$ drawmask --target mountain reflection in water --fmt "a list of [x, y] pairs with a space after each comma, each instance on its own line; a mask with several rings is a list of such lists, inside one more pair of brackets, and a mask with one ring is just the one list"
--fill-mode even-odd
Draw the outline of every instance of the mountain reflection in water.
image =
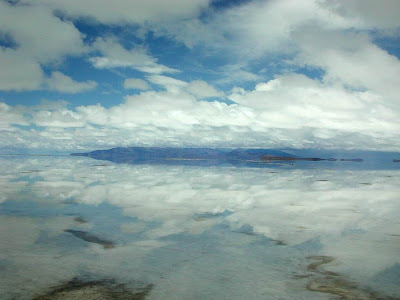
[[364, 297], [400, 297], [400, 233], [399, 170], [336, 170], [325, 168], [306, 168], [275, 165], [267, 168], [167, 165], [134, 165], [103, 163], [84, 157], [49, 157], [12, 156], [0, 159], [0, 299], [30, 299], [51, 293], [70, 281], [81, 288], [88, 285], [80, 282], [96, 282], [98, 289], [111, 289], [115, 282], [131, 293], [146, 290], [145, 299], [331, 299], [333, 295], [347, 295], [350, 300]]

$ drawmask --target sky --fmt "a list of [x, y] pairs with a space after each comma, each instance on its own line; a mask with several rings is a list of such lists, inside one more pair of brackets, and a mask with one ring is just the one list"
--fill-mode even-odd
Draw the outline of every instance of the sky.
[[345, 149], [400, 151], [400, 0], [235, 0], [113, 0], [0, 0], [0, 151], [78, 151], [130, 146], [214, 147]]

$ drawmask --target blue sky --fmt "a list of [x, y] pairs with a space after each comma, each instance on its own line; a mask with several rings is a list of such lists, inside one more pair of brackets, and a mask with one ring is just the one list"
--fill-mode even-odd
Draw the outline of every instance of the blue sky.
[[0, 149], [28, 149], [39, 151], [87, 150], [120, 146], [182, 146], [356, 149], [399, 151], [400, 80], [399, 39], [400, 2], [396, 0], [375, 1], [259, 0], [233, 1], [213, 0], [150, 0], [144, 1], [68, 0], [0, 0]]

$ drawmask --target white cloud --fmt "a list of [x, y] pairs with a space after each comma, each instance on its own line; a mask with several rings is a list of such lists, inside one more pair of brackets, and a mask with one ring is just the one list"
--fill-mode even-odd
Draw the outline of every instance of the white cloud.
[[400, 93], [400, 60], [372, 43], [366, 34], [360, 34], [336, 32], [327, 32], [313, 29], [301, 30], [295, 37], [302, 51], [299, 55], [296, 62], [302, 65], [315, 66], [325, 70], [324, 80], [327, 81], [339, 82], [345, 85], [360, 89], [365, 89], [379, 93], [389, 100], [397, 103], [398, 97]]
[[154, 84], [161, 86], [167, 90], [167, 91], [174, 92], [180, 92], [187, 84], [187, 82], [173, 78], [168, 76], [160, 75], [149, 75], [151, 76], [147, 76], [147, 79]]
[[124, 80], [123, 87], [126, 89], [132, 89], [147, 90], [150, 88], [147, 82], [144, 80], [136, 78], [128, 78]]
[[[123, 87], [142, 89], [142, 94], [127, 97], [124, 103], [108, 108], [98, 105], [83, 105], [76, 108], [39, 109], [20, 108], [14, 111], [14, 118], [20, 122], [28, 122], [21, 112], [31, 117], [33, 124], [46, 127], [40, 131], [33, 131], [29, 134], [12, 126], [10, 118], [5, 118], [3, 125], [7, 130], [8, 140], [29, 147], [40, 145], [52, 146], [51, 139], [58, 139], [60, 147], [95, 147], [99, 145], [160, 144], [236, 145], [247, 146], [338, 147], [380, 149], [398, 149], [400, 76], [400, 60], [378, 46], [370, 35], [396, 34], [399, 28], [398, 1], [389, 1], [378, 9], [375, 1], [345, 1], [289, 0], [253, 1], [211, 12], [203, 18], [196, 18], [201, 10], [210, 3], [205, 0], [191, 2], [175, 0], [183, 6], [173, 8], [173, 4], [154, 0], [140, 4], [119, 0], [120, 5], [103, 1], [84, 1], [26, 1], [14, 3], [0, 2], [0, 31], [15, 43], [14, 47], [0, 48], [0, 73], [0, 90], [36, 90], [44, 88], [70, 93], [88, 90], [97, 86], [93, 81], [80, 82], [52, 69], [67, 56], [89, 54], [88, 60], [98, 69], [128, 68], [146, 73], [147, 81], [162, 88], [161, 92], [151, 91], [147, 82], [132, 78], [126, 80]], [[232, 105], [216, 102], [201, 101], [206, 98], [225, 97], [223, 92], [203, 80], [186, 81], [162, 75], [179, 71], [162, 64], [149, 54], [145, 47], [127, 46], [122, 37], [98, 37], [88, 46], [84, 45], [81, 34], [72, 23], [53, 14], [53, 9], [67, 18], [77, 19], [88, 16], [99, 22], [110, 24], [140, 24], [138, 31], [155, 30], [156, 37], [162, 35], [182, 42], [192, 49], [198, 47], [200, 55], [222, 58], [226, 65], [212, 71], [225, 77], [214, 82], [218, 84], [241, 82], [258, 82], [253, 91], [236, 87], [228, 98], [237, 103]], [[293, 73], [299, 67], [319, 70], [323, 76], [320, 80]], [[43, 66], [50, 67], [51, 77], [46, 79], [42, 70]], [[255, 64], [261, 70], [258, 75], [252, 68]], [[261, 74], [275, 78], [266, 82]]]
[[332, 9], [328, 8], [320, 1], [306, 0], [293, 1], [289, 0], [274, 0], [270, 1], [254, 1], [241, 5], [235, 6], [220, 13], [216, 13], [204, 21], [190, 20], [160, 26], [156, 28], [160, 34], [167, 34], [174, 37], [189, 47], [199, 46], [221, 52], [226, 56], [240, 57], [241, 61], [262, 57], [267, 53], [276, 52], [283, 54], [296, 52], [296, 48], [291, 39], [291, 32], [304, 25], [310, 24], [327, 29], [342, 29], [355, 26], [356, 21], [333, 13]]
[[40, 64], [30, 57], [25, 56], [23, 52], [10, 49], [4, 49], [0, 47], [0, 90], [7, 91], [12, 90], [16, 91], [29, 90], [35, 90], [40, 89], [44, 76]]
[[219, 67], [219, 71], [222, 76], [222, 78], [217, 80], [217, 82], [223, 84], [251, 82], [261, 81], [263, 78], [260, 74], [256, 74], [245, 69], [245, 65], [243, 64], [227, 64], [220, 68]]
[[156, 74], [165, 73], [173, 73], [179, 71], [157, 63], [157, 59], [152, 57], [147, 54], [145, 49], [140, 47], [129, 49], [124, 48], [116, 39], [108, 37], [110, 38], [98, 38], [92, 46], [92, 49], [100, 52], [103, 56], [97, 56], [89, 58], [89, 60], [93, 65], [95, 67], [99, 69], [103, 69], [123, 67], [129, 67], [143, 72]]
[[30, 124], [25, 120], [23, 113], [19, 107], [10, 106], [3, 102], [0, 102], [0, 132], [2, 132], [5, 130], [13, 130], [15, 129], [11, 126], [14, 124], [22, 125], [26, 125]]
[[356, 19], [358, 27], [368, 29], [375, 29], [377, 28], [382, 29], [395, 28], [400, 26], [400, 2], [396, 0], [386, 0], [383, 2], [372, 0], [349, 0], [345, 1], [325, 1], [321, 2], [336, 13], [346, 18]]
[[186, 88], [187, 91], [195, 96], [199, 98], [222, 97], [225, 95], [222, 91], [219, 91], [214, 87], [210, 85], [206, 82], [201, 80], [196, 80], [191, 82], [190, 82]]
[[[62, 149], [111, 147], [115, 146], [144, 145], [261, 147], [290, 147], [349, 148], [395, 150], [400, 147], [398, 136], [400, 130], [399, 109], [386, 103], [380, 94], [367, 91], [349, 91], [339, 85], [324, 83], [299, 74], [289, 74], [257, 85], [252, 92], [237, 88], [227, 97], [237, 104], [229, 105], [217, 101], [211, 102], [203, 101], [186, 91], [189, 83], [169, 77], [157, 75], [149, 76], [150, 82], [163, 85], [165, 91], [146, 91], [137, 95], [127, 96], [124, 103], [108, 108], [98, 105], [79, 106], [74, 109], [62, 108], [30, 112], [33, 124], [45, 127], [41, 132], [30, 132], [30, 136], [19, 131], [13, 133], [25, 147], [32, 147], [32, 139], [37, 147], [58, 147]], [[15, 143], [15, 138], [7, 138]], [[24, 114], [30, 113], [25, 109]]]
[[97, 87], [97, 83], [93, 81], [79, 82], [75, 81], [70, 77], [60, 72], [56, 71], [51, 74], [51, 77], [46, 80], [46, 83], [49, 90], [57, 91], [64, 93], [76, 93], [88, 91], [95, 89]]
[[0, 46], [0, 90], [10, 91], [37, 90], [42, 89], [45, 78], [42, 68], [43, 65], [49, 66], [53, 66], [63, 61], [67, 56], [74, 56], [83, 54], [86, 50], [82, 40], [83, 35], [79, 32], [71, 22], [65, 21], [53, 15], [50, 9], [43, 7], [37, 7], [28, 5], [10, 4], [5, 1], [0, 1], [0, 30], [2, 34], [7, 34], [14, 45], [8, 48]]
[[15, 42], [17, 46], [18, 51], [28, 58], [31, 58], [40, 63], [45, 64], [53, 62], [58, 62], [68, 55], [79, 55], [85, 52], [86, 50], [82, 40], [83, 35], [79, 31], [71, 22], [64, 21], [53, 15], [52, 11], [44, 7], [38, 7], [29, 5], [9, 4], [3, 0], [0, 4], [0, 31], [8, 33]]
[[214, 97], [218, 98], [220, 97], [224, 97], [224, 93], [218, 90], [213, 86], [204, 81], [200, 80], [195, 80], [191, 82], [188, 82], [167, 76], [161, 75], [151, 75], [146, 78], [154, 84], [161, 86], [168, 91], [174, 93], [179, 93], [184, 91], [189, 93], [199, 99]]
[[67, 1], [59, 0], [25, 0], [22, 2], [29, 3], [38, 2], [49, 6], [56, 10], [60, 10], [73, 17], [79, 18], [82, 17], [90, 17], [99, 22], [115, 24], [156, 22], [171, 21], [193, 17], [196, 17], [201, 11], [209, 5], [210, 0], [194, 0], [190, 1], [182, 0], [172, 0], [168, 1], [160, 0], [141, 0], [137, 1], [123, 0], [117, 0], [112, 2], [105, 0], [87, 0], [83, 2], [79, 0], [71, 0]]

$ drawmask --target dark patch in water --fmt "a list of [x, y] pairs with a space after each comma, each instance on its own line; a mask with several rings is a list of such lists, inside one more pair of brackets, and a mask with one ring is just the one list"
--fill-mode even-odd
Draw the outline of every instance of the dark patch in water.
[[284, 241], [280, 240], [274, 240], [272, 241], [276, 242], [277, 245], [282, 245], [283, 246], [287, 245]]
[[104, 240], [87, 232], [83, 231], [74, 230], [68, 229], [64, 230], [64, 231], [72, 234], [76, 237], [81, 239], [87, 242], [94, 243], [102, 245], [105, 249], [109, 249], [114, 248], [114, 244], [113, 242], [108, 240]]
[[88, 223], [88, 221], [80, 217], [75, 217], [74, 220], [76, 222], [82, 224]]
[[120, 300], [144, 300], [152, 289], [153, 285], [148, 285], [144, 287], [133, 290], [128, 289], [125, 285], [119, 284], [112, 280], [107, 280], [85, 281], [76, 278], [57, 287], [54, 287], [52, 291], [44, 295], [39, 296], [33, 299], [36, 300], [76, 300], [80, 299], [91, 300], [109, 300], [113, 299]]
[[196, 221], [203, 221], [207, 219], [217, 218], [220, 217], [224, 217], [228, 216], [232, 214], [232, 212], [228, 210], [225, 210], [225, 211], [218, 213], [209, 213], [195, 214], [193, 218]]
[[25, 173], [29, 174], [30, 173], [35, 173], [43, 171], [41, 170], [24, 170], [26, 171], [21, 171], [21, 173]]
[[295, 279], [301, 279], [308, 278], [312, 276], [311, 274], [295, 274], [297, 275], [293, 275], [292, 278]]

